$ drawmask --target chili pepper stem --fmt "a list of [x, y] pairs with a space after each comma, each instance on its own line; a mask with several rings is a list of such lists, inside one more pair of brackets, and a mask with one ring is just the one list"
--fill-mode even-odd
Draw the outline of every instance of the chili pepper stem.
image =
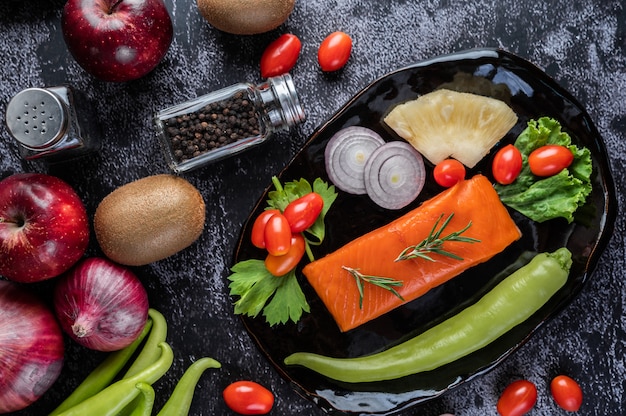
[[149, 384], [142, 382], [136, 384], [135, 388], [139, 390], [141, 394], [136, 397], [135, 401], [138, 401], [138, 404], [129, 416], [151, 416], [152, 410], [154, 405], [155, 397], [155, 393], [153, 387]]
[[221, 364], [212, 358], [206, 357], [194, 362], [185, 372], [177, 384], [171, 396], [157, 415], [158, 416], [183, 415], [187, 415], [189, 411], [193, 397], [195, 388], [201, 376], [206, 369], [213, 368], [221, 368]]

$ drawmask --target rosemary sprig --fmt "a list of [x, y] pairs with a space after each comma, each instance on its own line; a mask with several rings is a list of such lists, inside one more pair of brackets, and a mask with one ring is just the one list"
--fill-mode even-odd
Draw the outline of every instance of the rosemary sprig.
[[[451, 233], [444, 237], [441, 237], [442, 232], [448, 225], [454, 214], [453, 212], [445, 220], [439, 229], [436, 229], [444, 216], [443, 212], [436, 221], [427, 238], [418, 244], [405, 248], [395, 261], [417, 258], [421, 258], [433, 262], [437, 261], [428, 255], [433, 253], [459, 260], [464, 260], [459, 256], [443, 249], [443, 244], [447, 241], [451, 241], [471, 243], [480, 242], [480, 240], [473, 238], [460, 235], [472, 226], [471, 220], [463, 229]], [[359, 299], [359, 308], [362, 309], [364, 294], [363, 283], [368, 283], [382, 288], [391, 292], [404, 302], [404, 298], [397, 292], [395, 288], [403, 285], [403, 282], [387, 277], [368, 275], [363, 274], [357, 269], [345, 266], [341, 267], [350, 273], [355, 279], [360, 298]]]
[[461, 236], [462, 233], [469, 229], [472, 224], [471, 220], [462, 230], [451, 233], [444, 237], [440, 237], [442, 232], [448, 225], [454, 214], [452, 212], [437, 231], [437, 227], [444, 216], [443, 212], [435, 223], [427, 238], [416, 245], [410, 246], [403, 250], [395, 261], [419, 258], [434, 262], [435, 261], [429, 254], [435, 253], [458, 260], [464, 260], [459, 256], [443, 249], [443, 244], [448, 241], [464, 242], [471, 243], [480, 242], [480, 240], [469, 237]]
[[358, 269], [351, 268], [343, 265], [342, 268], [350, 273], [355, 279], [360, 296], [359, 301], [359, 308], [362, 309], [362, 306], [364, 295], [363, 283], [369, 283], [382, 288], [391, 292], [401, 300], [404, 301], [404, 298], [398, 293], [394, 287], [398, 287], [403, 285], [403, 282], [387, 277], [382, 277], [362, 274]]

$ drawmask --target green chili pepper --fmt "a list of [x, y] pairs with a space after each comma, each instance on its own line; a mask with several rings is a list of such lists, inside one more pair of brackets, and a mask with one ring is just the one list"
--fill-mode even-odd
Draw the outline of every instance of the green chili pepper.
[[140, 399], [138, 402], [137, 406], [129, 416], [151, 416], [152, 410], [154, 405], [155, 397], [155, 393], [153, 387], [149, 384], [142, 382], [136, 384], [135, 388], [139, 390], [141, 394], [138, 398]]
[[121, 379], [93, 396], [60, 414], [59, 416], [83, 416], [88, 415], [109, 416], [113, 416], [122, 410], [137, 397], [140, 391], [136, 386], [140, 382], [151, 384], [163, 376], [171, 366], [173, 361], [173, 351], [167, 343], [163, 342], [159, 344], [162, 353], [158, 360], [139, 373], [129, 378]]
[[194, 362], [185, 372], [177, 384], [172, 394], [157, 416], [183, 416], [188, 415], [194, 393], [195, 388], [201, 376], [206, 369], [211, 368], [220, 368], [221, 364], [217, 361], [209, 357], [205, 357]]
[[49, 416], [55, 416], [76, 405], [99, 392], [109, 385], [133, 355], [146, 336], [151, 331], [152, 325], [152, 319], [149, 318], [137, 339], [129, 346], [121, 350], [109, 354], [105, 360], [88, 375], [85, 379]]
[[[150, 317], [153, 322], [152, 330], [141, 351], [128, 369], [123, 378], [128, 378], [133, 376], [140, 372], [158, 359], [161, 353], [158, 345], [162, 342], [166, 342], [167, 332], [167, 323], [165, 317], [157, 310], [150, 308], [148, 312]], [[140, 403], [141, 397], [138, 397], [116, 416], [129, 416]]]
[[542, 306], [566, 283], [572, 262], [570, 251], [565, 248], [561, 248], [553, 253], [542, 253], [537, 255], [525, 266], [517, 270], [498, 284], [475, 303], [450, 318], [409, 340], [381, 352], [366, 356], [353, 358], [333, 358], [311, 353], [297, 352], [287, 357], [284, 361], [286, 365], [301, 365], [332, 379], [350, 383], [370, 382], [395, 379], [440, 367], [464, 356], [485, 346], [528, 318]]
[[124, 378], [132, 377], [156, 361], [161, 354], [159, 344], [166, 341], [167, 333], [167, 323], [163, 315], [158, 311], [150, 307], [148, 313], [153, 323], [151, 332], [144, 346], [139, 354], [125, 374]]

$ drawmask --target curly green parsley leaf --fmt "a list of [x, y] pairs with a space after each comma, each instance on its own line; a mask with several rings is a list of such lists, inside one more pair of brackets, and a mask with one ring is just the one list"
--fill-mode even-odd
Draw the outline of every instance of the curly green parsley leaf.
[[237, 263], [230, 269], [233, 273], [227, 278], [231, 281], [229, 285], [230, 295], [240, 297], [235, 303], [235, 314], [240, 314], [255, 318], [262, 312], [267, 322], [272, 326], [285, 323], [289, 321], [298, 322], [304, 312], [310, 312], [308, 303], [299, 285], [294, 270], [282, 277], [276, 277], [267, 271], [263, 260], [253, 259]]
[[[570, 136], [561, 130], [560, 122], [548, 117], [543, 117], [536, 120], [530, 120], [526, 129], [519, 135], [514, 144], [522, 153], [523, 165], [522, 171], [516, 181], [509, 185], [496, 184], [495, 188], [503, 203], [537, 222], [541, 222], [560, 217], [565, 218], [570, 224], [574, 219], [574, 212], [585, 203], [587, 197], [592, 191], [591, 181], [592, 165], [590, 151], [586, 148], [580, 148], [572, 144]], [[551, 177], [541, 178], [532, 174], [528, 165], [528, 157], [532, 151], [547, 144], [561, 145], [569, 148], [574, 155], [574, 160], [570, 167]]]

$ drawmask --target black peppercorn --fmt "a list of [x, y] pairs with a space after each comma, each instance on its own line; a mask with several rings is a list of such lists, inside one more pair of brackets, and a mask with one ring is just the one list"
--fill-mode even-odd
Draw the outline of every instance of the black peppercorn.
[[[259, 121], [250, 100], [244, 99], [240, 92], [232, 98], [207, 105], [203, 107], [196, 113], [190, 113], [164, 120], [166, 127], [165, 132], [168, 136], [176, 162], [181, 163], [186, 156], [196, 157], [205, 152], [215, 148], [247, 138], [259, 135], [259, 131], [256, 127]], [[189, 124], [190, 120], [195, 120], [194, 124]], [[211, 123], [205, 120], [214, 120]]]
[[176, 172], [187, 171], [203, 164], [223, 158], [262, 142], [274, 132], [280, 130], [286, 130], [304, 120], [304, 114], [300, 106], [291, 77], [287, 74], [271, 78], [259, 85], [241, 83], [197, 98], [162, 111], [155, 116], [155, 123], [159, 134], [158, 136], [169, 165]]

